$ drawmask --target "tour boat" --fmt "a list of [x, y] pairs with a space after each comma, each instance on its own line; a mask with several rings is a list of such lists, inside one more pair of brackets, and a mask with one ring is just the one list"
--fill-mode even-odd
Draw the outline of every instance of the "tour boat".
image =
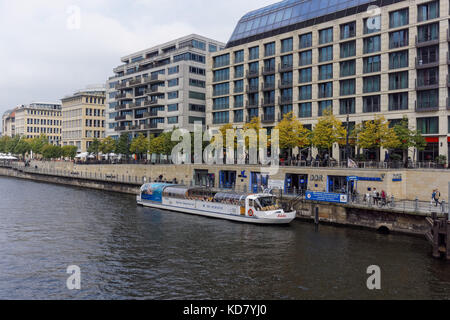
[[269, 193], [255, 194], [233, 193], [215, 192], [210, 189], [204, 188], [191, 188], [184, 186], [169, 184], [156, 183], [152, 184], [146, 184], [141, 187], [140, 195], [137, 198], [137, 203], [142, 206], [166, 210], [196, 215], [242, 222], [258, 224], [290, 224], [296, 217], [296, 212], [285, 212], [280, 206], [275, 196]]

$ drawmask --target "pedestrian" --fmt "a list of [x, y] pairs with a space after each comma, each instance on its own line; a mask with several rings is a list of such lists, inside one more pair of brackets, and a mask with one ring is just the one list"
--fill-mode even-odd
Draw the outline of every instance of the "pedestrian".
[[433, 205], [435, 201], [436, 191], [436, 189], [433, 189], [431, 200], [430, 204]]
[[379, 194], [376, 188], [373, 188], [373, 194], [374, 204], [377, 205], [378, 205], [379, 198]]
[[382, 189], [381, 196], [381, 200], [383, 205], [386, 205], [387, 203], [386, 201], [387, 197], [386, 192], [383, 190]]
[[435, 204], [436, 208], [439, 204], [440, 206], [440, 200], [439, 202], [441, 195], [438, 189], [436, 189], [434, 197]]

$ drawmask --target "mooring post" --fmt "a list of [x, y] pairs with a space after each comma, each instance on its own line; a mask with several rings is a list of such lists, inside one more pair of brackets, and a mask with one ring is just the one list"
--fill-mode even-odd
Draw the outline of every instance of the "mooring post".
[[415, 199], [415, 211], [418, 212], [419, 208], [419, 200], [417, 196]]
[[318, 225], [319, 225], [320, 222], [319, 217], [319, 209], [316, 205], [315, 210], [315, 224]]

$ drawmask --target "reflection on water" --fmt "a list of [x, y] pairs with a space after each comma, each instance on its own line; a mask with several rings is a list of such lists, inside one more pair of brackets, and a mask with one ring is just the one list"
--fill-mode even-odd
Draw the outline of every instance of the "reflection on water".
[[[432, 259], [429, 246], [424, 239], [402, 236], [386, 236], [367, 231], [321, 226], [317, 232], [313, 225], [297, 222], [288, 227], [256, 226], [137, 207], [132, 196], [3, 178], [0, 178], [0, 298], [25, 299], [270, 299], [406, 299], [429, 298], [444, 299], [450, 297], [450, 264]], [[66, 289], [66, 268], [70, 265], [80, 265], [82, 273], [82, 290], [75, 292]], [[382, 290], [374, 293], [366, 289], [367, 267], [376, 264], [382, 268]]]

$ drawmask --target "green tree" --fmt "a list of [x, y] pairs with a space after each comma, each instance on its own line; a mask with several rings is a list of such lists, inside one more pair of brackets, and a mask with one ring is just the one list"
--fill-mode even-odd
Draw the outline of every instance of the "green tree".
[[72, 160], [76, 157], [78, 149], [76, 146], [71, 145], [67, 145], [62, 147], [62, 156], [66, 158], [68, 158]]
[[95, 139], [91, 142], [87, 151], [90, 153], [95, 154], [97, 156], [100, 151], [100, 147], [101, 143], [97, 138], [93, 138]]
[[16, 135], [12, 138], [8, 140], [7, 141], [6, 148], [5, 152], [10, 153], [14, 153], [15, 149], [17, 145], [21, 139], [20, 137]]
[[420, 151], [425, 149], [427, 144], [426, 140], [419, 131], [410, 129], [409, 124], [408, 118], [405, 116], [400, 123], [394, 126], [394, 131], [399, 141], [397, 148], [403, 150], [403, 161], [406, 167], [407, 166], [408, 160], [408, 148], [415, 148]]
[[42, 149], [42, 155], [44, 158], [45, 159], [56, 159], [61, 157], [62, 155], [62, 148], [59, 146], [52, 145], [50, 144], [46, 144]]
[[334, 144], [338, 142], [341, 146], [345, 144], [346, 136], [347, 132], [341, 121], [334, 116], [329, 110], [325, 110], [323, 116], [319, 118], [318, 122], [312, 131], [311, 136], [311, 144], [320, 149], [327, 149], [331, 156], [331, 150]]
[[142, 159], [142, 156], [148, 152], [149, 148], [149, 140], [143, 134], [139, 134], [137, 137], [132, 140], [130, 147], [130, 152], [139, 155], [139, 158]]
[[279, 140], [280, 148], [289, 150], [289, 155], [292, 156], [292, 149], [297, 147], [302, 148], [310, 144], [310, 131], [304, 127], [300, 121], [294, 118], [292, 111], [284, 116], [282, 122], [281, 120], [275, 128], [279, 130]]
[[14, 151], [13, 153], [22, 155], [23, 160], [24, 159], [26, 154], [31, 150], [31, 147], [29, 143], [26, 139], [22, 137], [19, 141], [15, 146]]
[[109, 154], [115, 152], [115, 151], [117, 147], [117, 142], [112, 137], [108, 137], [102, 141], [100, 145], [100, 151], [104, 154]]
[[46, 135], [42, 134], [38, 137], [32, 138], [30, 143], [31, 151], [36, 154], [42, 154], [43, 150], [43, 147], [49, 144], [48, 138]]
[[129, 135], [125, 133], [122, 133], [120, 136], [116, 146], [116, 154], [124, 155], [128, 158], [130, 154], [130, 148]]
[[6, 153], [8, 149], [8, 145], [12, 139], [11, 137], [7, 136], [3, 136], [1, 137], [0, 138], [0, 153]]

